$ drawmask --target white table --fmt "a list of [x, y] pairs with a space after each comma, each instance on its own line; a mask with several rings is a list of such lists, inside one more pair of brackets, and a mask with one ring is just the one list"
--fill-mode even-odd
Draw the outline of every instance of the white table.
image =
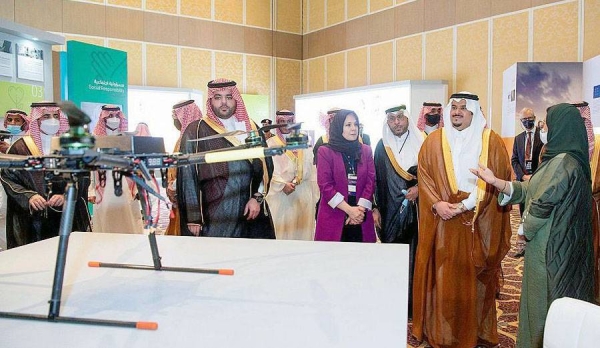
[[[0, 319], [0, 346], [5, 347], [241, 347], [406, 347], [408, 263], [408, 247], [401, 245], [204, 238], [157, 236], [163, 267], [234, 268], [235, 276], [101, 268], [88, 268], [87, 261], [153, 265], [147, 237], [142, 235], [87, 233], [73, 233], [70, 239], [60, 316], [133, 321], [156, 321], [159, 327], [156, 331], [7, 319]], [[0, 311], [47, 315], [51, 291], [58, 239], [52, 239], [6, 251], [0, 252]]]

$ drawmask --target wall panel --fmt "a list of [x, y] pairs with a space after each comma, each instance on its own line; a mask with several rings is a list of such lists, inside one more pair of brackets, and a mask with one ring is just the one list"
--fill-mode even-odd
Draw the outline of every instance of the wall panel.
[[374, 12], [382, 10], [393, 6], [394, 4], [394, 0], [370, 0], [370, 12]]
[[598, 33], [598, 21], [600, 18], [600, 1], [596, 0], [584, 0], [584, 42], [583, 59], [586, 60], [594, 57], [600, 54], [600, 36]]
[[146, 84], [150, 86], [174, 87], [178, 87], [177, 49], [176, 47], [160, 45], [148, 44], [146, 47]]
[[125, 41], [117, 40], [108, 40], [108, 47], [119, 50], [127, 52], [128, 83], [131, 85], [136, 85], [140, 86], [143, 85], [143, 76], [142, 53], [142, 44], [138, 42]]
[[456, 23], [463, 23], [477, 20], [489, 17], [491, 13], [491, 4], [492, 0], [456, 0]]
[[182, 15], [195, 17], [207, 19], [211, 19], [211, 0], [180, 0], [180, 12]]
[[281, 59], [276, 59], [276, 83], [277, 87], [276, 92], [276, 110], [286, 109], [290, 110], [294, 110], [295, 106], [293, 96], [302, 93], [302, 62], [297, 60]]
[[15, 16], [15, 7], [14, 0], [0, 0], [0, 18], [9, 20], [11, 21], [15, 21], [14, 14]]
[[241, 94], [246, 92], [243, 88], [243, 56], [242, 54], [215, 52], [215, 78], [224, 78], [233, 80], [237, 82], [238, 89], [239, 89]]
[[[118, 38], [122, 39], [144, 41], [144, 12], [130, 9], [110, 6], [106, 6], [106, 16], [109, 20], [106, 23], [106, 35], [110, 38]], [[119, 17], [120, 21], [112, 20]], [[128, 23], [124, 27], [123, 23]]]
[[166, 13], [172, 14], [176, 14], [177, 12], [177, 0], [146, 0], [145, 5], [146, 3], [146, 9], [148, 10]]
[[336, 90], [345, 88], [345, 79], [346, 71], [345, 56], [346, 56], [345, 52], [334, 54], [326, 57], [327, 75], [327, 90]]
[[276, 15], [276, 29], [280, 31], [291, 32], [291, 33], [302, 34], [302, 0], [276, 0], [276, 6], [277, 10]]
[[107, 3], [110, 5], [126, 6], [129, 7], [141, 9], [142, 7], [142, 0], [107, 0]]
[[63, 2], [63, 27], [62, 31], [70, 33], [77, 33], [83, 35], [98, 36], [102, 37], [106, 36], [106, 21], [105, 6], [101, 6], [96, 4], [68, 1]]
[[345, 0], [327, 0], [327, 11], [326, 15], [327, 19], [326, 25], [329, 26], [345, 21]]
[[325, 0], [310, 0], [308, 4], [308, 30], [313, 31], [318, 30], [324, 27], [324, 14], [326, 9], [325, 6]]
[[423, 65], [422, 62], [423, 58], [422, 41], [422, 34], [396, 40], [396, 81], [409, 80], [421, 80], [423, 75], [422, 70]]
[[215, 19], [221, 21], [239, 24], [242, 24], [243, 20], [243, 0], [219, 0], [214, 2], [215, 6], [214, 10], [215, 14]]
[[186, 48], [182, 48], [180, 53], [181, 57], [181, 87], [185, 88], [196, 89], [205, 92], [207, 89], [207, 84], [212, 78], [212, 53], [207, 50], [192, 49]]
[[347, 15], [349, 20], [353, 18], [365, 15], [368, 11], [368, 5], [367, 1], [361, 0], [347, 0]]
[[[503, 72], [516, 62], [522, 62], [527, 61], [528, 53], [528, 37], [529, 15], [525, 12], [493, 19], [492, 59], [492, 115], [492, 128], [496, 130], [501, 130], [502, 120], [503, 80]], [[504, 49], [509, 46], [512, 49]]]
[[368, 48], [366, 47], [348, 51], [347, 54], [347, 67], [346, 72], [347, 76], [346, 79], [348, 88], [355, 87], [364, 86], [368, 85]]
[[449, 93], [455, 92], [452, 90], [453, 82], [453, 60], [452, 56], [453, 52], [453, 29], [446, 29], [444, 30], [432, 32], [425, 35], [426, 42], [425, 59], [425, 79], [440, 79], [448, 81]]
[[480, 104], [486, 115], [489, 113], [487, 109], [488, 105], [488, 54], [489, 50], [488, 43], [488, 21], [475, 22], [475, 23], [457, 27], [457, 45], [456, 80], [456, 91], [461, 91], [466, 90], [478, 95], [480, 100]]
[[271, 29], [271, 0], [246, 0], [246, 25], [249, 25], [269, 29]]
[[534, 32], [533, 41], [533, 61], [564, 62], [577, 61], [578, 39], [578, 6], [577, 2], [563, 4], [534, 10], [533, 17]]
[[38, 2], [35, 0], [19, 0], [14, 2], [14, 18], [15, 22], [32, 27], [44, 30], [56, 32], [63, 32], [63, 0], [49, 0], [45, 1], [45, 6], [38, 6]]
[[394, 81], [394, 75], [393, 71], [394, 67], [394, 51], [393, 42], [388, 42], [377, 45], [370, 46], [370, 84], [374, 84], [385, 83]]
[[269, 57], [246, 55], [246, 93], [250, 94], [269, 95], [271, 88], [271, 58]]
[[309, 61], [309, 81], [308, 92], [310, 93], [321, 92], [325, 90], [325, 61], [324, 57], [313, 59]]

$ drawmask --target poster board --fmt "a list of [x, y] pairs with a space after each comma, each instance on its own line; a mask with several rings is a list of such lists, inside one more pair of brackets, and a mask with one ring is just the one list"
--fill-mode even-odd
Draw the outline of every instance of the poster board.
[[98, 118], [101, 105], [111, 104], [120, 106], [123, 112], [127, 115], [128, 109], [127, 52], [76, 41], [67, 41], [66, 71], [62, 71], [62, 78], [67, 81], [67, 90], [65, 94], [68, 99], [78, 106], [92, 118], [89, 129], [93, 129]]

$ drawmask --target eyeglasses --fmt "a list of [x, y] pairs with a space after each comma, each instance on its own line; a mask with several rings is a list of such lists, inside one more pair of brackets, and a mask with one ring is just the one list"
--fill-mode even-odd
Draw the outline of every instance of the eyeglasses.
[[403, 114], [399, 114], [401, 115], [388, 115], [387, 117], [387, 121], [390, 122], [394, 122], [402, 120], [407, 117]]

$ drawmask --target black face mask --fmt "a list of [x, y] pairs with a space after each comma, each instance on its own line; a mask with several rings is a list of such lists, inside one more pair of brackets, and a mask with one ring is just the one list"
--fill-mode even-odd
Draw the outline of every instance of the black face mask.
[[428, 124], [430, 124], [435, 125], [439, 123], [440, 119], [440, 115], [438, 114], [427, 114], [426, 116], [426, 120]]
[[175, 128], [179, 131], [181, 130], [181, 126], [182, 126], [180, 121], [178, 119], [174, 119], [174, 122], [173, 120]]
[[535, 124], [535, 120], [528, 120], [526, 119], [521, 121], [525, 129], [530, 130], [534, 128]]

